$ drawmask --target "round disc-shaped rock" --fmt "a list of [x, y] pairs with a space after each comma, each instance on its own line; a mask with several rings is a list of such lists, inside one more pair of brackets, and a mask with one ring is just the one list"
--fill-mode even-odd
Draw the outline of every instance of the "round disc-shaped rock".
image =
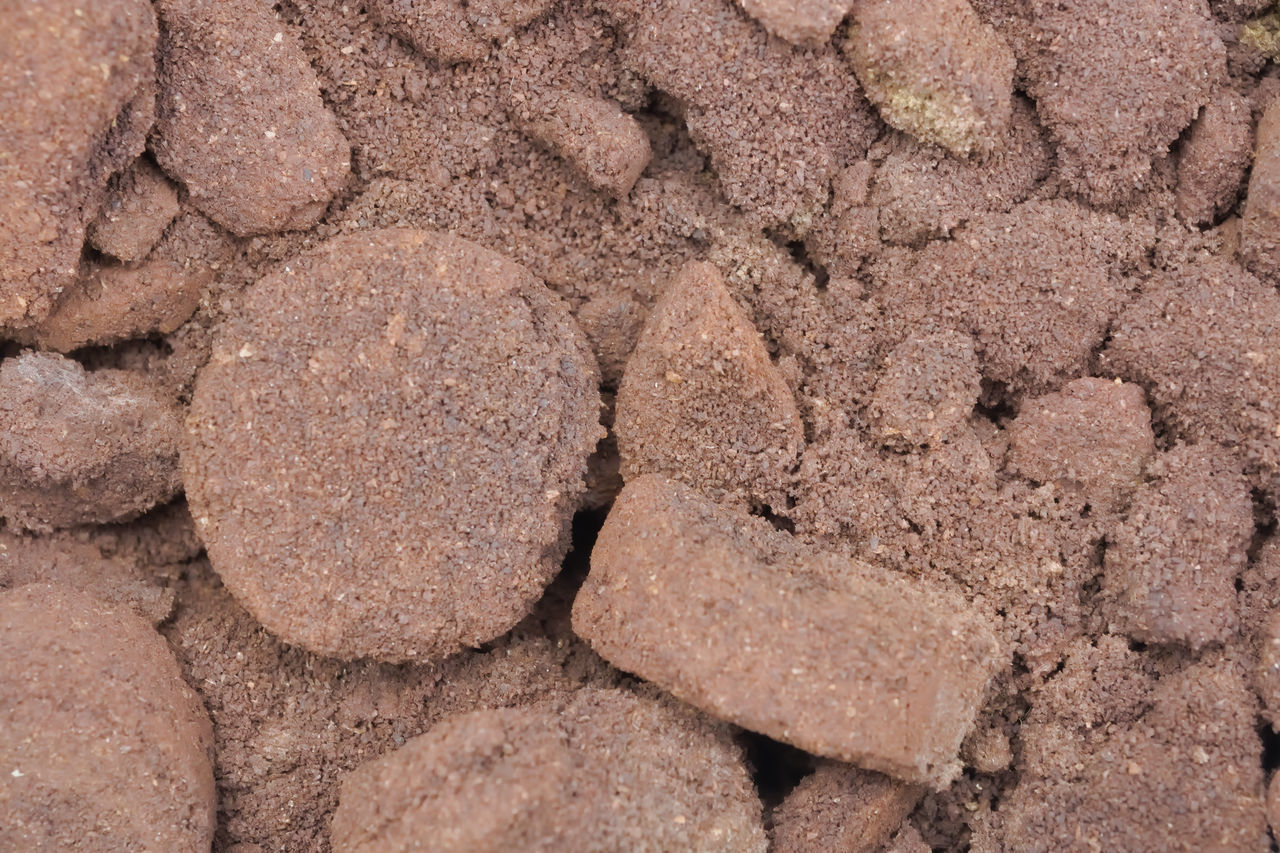
[[33, 583], [0, 594], [0, 849], [8, 851], [209, 851], [214, 831], [215, 807], [211, 726], [198, 697], [183, 681], [177, 664], [163, 638], [128, 608], [105, 603], [66, 586]]
[[600, 437], [597, 371], [584, 339], [562, 302], [524, 268], [461, 238], [409, 229], [389, 229], [339, 237], [296, 259], [247, 290], [239, 315], [224, 326], [194, 390], [183, 469], [188, 498], [211, 561], [229, 589], [268, 629], [319, 654], [397, 661], [434, 659], [499, 636], [522, 618], [556, 572], [567, 545], [568, 524], [582, 490], [587, 457]]

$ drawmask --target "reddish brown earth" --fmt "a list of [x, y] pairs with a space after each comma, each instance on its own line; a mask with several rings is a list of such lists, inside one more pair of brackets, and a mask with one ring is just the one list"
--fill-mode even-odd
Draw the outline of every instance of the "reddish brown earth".
[[976, 851], [1268, 850], [1280, 810], [1280, 327], [1280, 19], [1265, 0], [519, 0], [160, 0], [0, 1], [0, 622], [0, 847], [321, 852], [432, 841], [441, 849]]

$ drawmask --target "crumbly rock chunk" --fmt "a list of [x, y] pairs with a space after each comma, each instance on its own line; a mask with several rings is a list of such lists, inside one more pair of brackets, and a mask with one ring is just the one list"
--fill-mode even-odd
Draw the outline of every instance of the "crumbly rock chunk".
[[396, 661], [433, 659], [494, 639], [524, 617], [561, 565], [589, 454], [600, 437], [598, 373], [583, 338], [562, 302], [527, 271], [503, 257], [459, 238], [411, 229], [388, 229], [338, 237], [291, 261], [247, 290], [237, 315], [223, 327], [193, 392], [183, 470], [188, 499], [213, 565], [229, 588], [264, 625], [284, 639], [322, 654]]
[[921, 789], [880, 774], [837, 762], [826, 761], [820, 764], [814, 772], [802, 780], [773, 812], [773, 850], [777, 853], [818, 853], [835, 850], [845, 853], [879, 853], [897, 831], [903, 820], [919, 800]]
[[0, 593], [0, 733], [0, 846], [12, 850], [50, 850], [127, 851], [132, 850], [209, 851], [213, 836], [216, 800], [212, 768], [210, 722], [197, 696], [183, 681], [167, 644], [147, 623], [126, 608], [109, 605], [66, 586], [31, 584]]
[[651, 314], [628, 364], [619, 390], [615, 425], [624, 479], [658, 471], [710, 491], [726, 492], [781, 507], [804, 441], [802, 421], [791, 392], [767, 353], [763, 341], [741, 307], [731, 298], [717, 269], [707, 263], [694, 263], [687, 267], [670, 283]]
[[1009, 125], [1015, 60], [1012, 52], [998, 32], [978, 16], [966, 0], [863, 0], [853, 5], [853, 20], [844, 52], [865, 91], [887, 123], [914, 136], [962, 155], [976, 152], [988, 153], [1001, 146]]
[[956, 332], [942, 331], [909, 339], [895, 348], [886, 360], [886, 368], [877, 385], [870, 407], [871, 414], [882, 441], [887, 445], [910, 447], [930, 444], [949, 437], [968, 421], [980, 392], [980, 376], [972, 339]]
[[162, 396], [145, 377], [125, 370], [87, 371], [71, 359], [49, 353], [29, 353], [0, 362], [0, 516], [19, 528], [40, 530], [130, 518], [174, 496], [180, 488], [178, 457], [181, 429], [177, 405]]
[[52, 0], [38, 3], [10, 2], [5, 5], [5, 25], [0, 33], [0, 80], [7, 81], [0, 93], [0, 269], [0, 328], [25, 326], [48, 315], [60, 291], [75, 278], [87, 224], [95, 218], [106, 196], [109, 179], [141, 153], [155, 116], [155, 76], [156, 17], [150, 3], [143, 0]]
[[143, 156], [113, 180], [105, 203], [88, 230], [88, 240], [96, 249], [124, 262], [139, 261], [148, 254], [177, 215], [180, 208], [176, 189], [150, 159]]
[[1143, 642], [1183, 643], [1195, 648], [1232, 638], [1238, 628], [1235, 584], [1247, 562], [1247, 550], [1254, 532], [1253, 509], [1248, 486], [1234, 457], [1214, 445], [1183, 445], [1159, 457], [1152, 470], [1154, 480], [1140, 488], [1125, 520], [1114, 533], [1106, 553], [1104, 587], [1114, 601], [1114, 619], [1118, 629]]
[[356, 770], [344, 784], [333, 832], [335, 853], [416, 850], [424, 836], [440, 851], [605, 851], [636, 848], [650, 850], [765, 851], [767, 844], [759, 819], [759, 805], [737, 748], [724, 727], [671, 700], [646, 698], [619, 691], [583, 690], [568, 698], [528, 709], [484, 711], [453, 717], [389, 755]]
[[1155, 453], [1155, 439], [1151, 425], [1151, 415], [1141, 386], [1087, 376], [1069, 383], [1060, 391], [1026, 401], [1010, 428], [1008, 468], [1038, 483], [1050, 483], [1100, 512], [1112, 513], [1124, 508], [1132, 491], [1140, 485], [1143, 470]]
[[957, 750], [973, 721], [989, 677], [1001, 666], [1000, 646], [983, 619], [951, 592], [829, 554], [805, 552], [789, 534], [773, 529], [767, 522], [715, 504], [688, 487], [654, 474], [630, 481], [618, 498], [593, 549], [591, 572], [574, 605], [573, 626], [607, 661], [656, 683], [710, 713], [810, 751], [913, 782], [943, 787], [958, 774]]
[[184, 184], [192, 204], [216, 222], [240, 236], [308, 227], [319, 221], [333, 195], [343, 186], [350, 169], [350, 150], [335, 118], [320, 98], [317, 79], [294, 33], [260, 0], [159, 0], [157, 8], [163, 27], [158, 51], [160, 92], [152, 149], [161, 168]]
[[1027, 0], [1031, 38], [1025, 43], [1028, 54], [1022, 57], [1028, 82], [1027, 92], [1037, 103], [1038, 112], [1059, 144], [1060, 170], [1073, 188], [1095, 204], [1107, 205], [1127, 198], [1143, 185], [1151, 171], [1153, 159], [1163, 154], [1209, 100], [1213, 86], [1225, 76], [1225, 51], [1204, 0], [1174, 3], [1157, 0]]

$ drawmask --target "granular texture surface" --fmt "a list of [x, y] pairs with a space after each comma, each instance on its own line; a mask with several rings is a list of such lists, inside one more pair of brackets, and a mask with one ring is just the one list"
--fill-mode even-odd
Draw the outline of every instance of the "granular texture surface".
[[919, 799], [921, 789], [883, 775], [836, 762], [824, 762], [811, 774], [801, 781], [773, 813], [772, 849], [778, 853], [877, 853], [883, 849]]
[[613, 690], [583, 690], [559, 700], [522, 710], [483, 711], [452, 717], [384, 758], [361, 767], [348, 777], [334, 821], [335, 853], [415, 850], [424, 836], [432, 839], [432, 849], [443, 851], [644, 850], [765, 851], [767, 844], [759, 819], [760, 806], [728, 730], [669, 698], [644, 698]]
[[1007, 213], [982, 216], [955, 234], [953, 240], [931, 244], [916, 256], [913, 265], [886, 296], [884, 310], [901, 317], [903, 324], [937, 324], [973, 334], [984, 377], [1023, 391], [1040, 392], [1083, 373], [1093, 350], [1103, 343], [1111, 319], [1123, 303], [1126, 288], [1122, 274], [1136, 265], [1143, 248], [1129, 229], [1112, 215], [1099, 214], [1067, 201], [1029, 201]]
[[1173, 436], [1189, 443], [1213, 440], [1233, 449], [1241, 457], [1255, 485], [1275, 493], [1275, 477], [1280, 471], [1280, 337], [1275, 329], [1280, 313], [1280, 295], [1234, 264], [1212, 259], [1191, 264], [1147, 284], [1142, 295], [1129, 304], [1116, 320], [1101, 359], [1107, 370], [1145, 387], [1156, 418]]
[[586, 459], [599, 437], [597, 375], [584, 341], [562, 303], [526, 271], [502, 257], [456, 238], [407, 228], [336, 238], [256, 283], [246, 294], [239, 315], [224, 326], [194, 390], [183, 469], [188, 498], [214, 567], [232, 591], [269, 629], [316, 652], [347, 658], [366, 656], [392, 661], [438, 659], [464, 646], [476, 646], [505, 632], [523, 617], [556, 572], [567, 545], [568, 522], [582, 488]]
[[888, 124], [924, 140], [963, 155], [975, 151], [989, 152], [1001, 145], [1009, 124], [1015, 57], [998, 32], [978, 17], [967, 0], [861, 0], [853, 5], [853, 23], [843, 50], [867, 95]]
[[664, 291], [640, 337], [619, 389], [615, 425], [624, 479], [647, 473], [662, 473], [712, 492], [728, 492], [766, 504], [783, 505], [804, 441], [802, 421], [789, 388], [770, 359], [759, 334], [730, 295], [716, 267], [697, 262], [684, 268]]
[[1106, 556], [1105, 587], [1115, 598], [1117, 628], [1140, 641], [1164, 643], [1181, 642], [1197, 647], [1229, 639], [1237, 630], [1235, 584], [1246, 563], [1246, 552], [1253, 535], [1253, 513], [1246, 482], [1234, 458], [1214, 445], [1181, 445], [1158, 458], [1150, 470], [1154, 479], [1139, 490], [1126, 519], [1113, 534]]
[[[732, 725], [734, 785], [756, 789], [745, 843], [895, 853], [1066, 850], [1266, 849], [1264, 781], [1274, 779], [1280, 577], [1280, 394], [1275, 195], [1280, 14], [1270, 0], [228, 0], [0, 3], [0, 247], [0, 590], [53, 581], [137, 612], [166, 636], [213, 720], [217, 853], [328, 853], [343, 780], [459, 714], [506, 708], [555, 717], [584, 688], [621, 688], [649, 703], [659, 685]], [[585, 762], [504, 788], [478, 770], [439, 827], [483, 834], [511, 813], [559, 838], [573, 825], [645, 828], [613, 846], [687, 848], [693, 811], [657, 809], [665, 783], [694, 765], [662, 746], [654, 783], [591, 775], [610, 801], [564, 795]], [[638, 505], [633, 496], [657, 475], [681, 498]], [[396, 779], [385, 796], [405, 803], [423, 789]], [[614, 669], [571, 629], [575, 597], [580, 631], [626, 671]], [[187, 415], [186, 484], [174, 469]], [[428, 235], [414, 248], [387, 235]]]
[[1255, 173], [1259, 173], [1258, 160], [1253, 157], [1254, 129], [1248, 101], [1236, 91], [1226, 89], [1215, 94], [1188, 130], [1178, 155], [1178, 181], [1175, 202], [1177, 213], [1195, 226], [1208, 224], [1233, 207], [1243, 186], [1246, 171], [1253, 159]]
[[891, 352], [871, 401], [870, 412], [881, 439], [886, 445], [910, 447], [930, 444], [949, 437], [967, 423], [979, 395], [980, 377], [972, 339], [956, 332], [944, 331], [906, 340]]
[[1101, 512], [1115, 512], [1128, 503], [1129, 496], [1140, 483], [1143, 470], [1156, 451], [1151, 418], [1142, 389], [1136, 385], [1090, 377], [1071, 381], [1060, 391], [1026, 401], [1018, 417], [1009, 427], [1009, 467], [1032, 481], [1056, 484], [1065, 494], [1078, 494], [1078, 499]]
[[618, 197], [626, 197], [651, 159], [650, 142], [642, 127], [616, 105], [605, 100], [567, 91], [558, 93], [554, 105], [535, 117], [531, 116], [520, 122], [523, 129], [535, 140], [547, 146], [573, 165], [590, 186]]
[[820, 43], [826, 40], [854, 4], [853, 0], [740, 0], [741, 6], [746, 12], [760, 21], [769, 32], [796, 43]]
[[0, 362], [0, 516], [19, 528], [42, 530], [84, 523], [112, 521], [134, 516], [172, 497], [179, 490], [178, 451], [181, 430], [178, 409], [139, 374], [117, 370], [87, 371], [75, 361], [53, 354], [29, 353]]
[[195, 693], [183, 683], [172, 655], [161, 637], [138, 616], [60, 585], [30, 584], [0, 594], [0, 774], [0, 846], [10, 850], [171, 851], [208, 851], [213, 834], [215, 803], [209, 721]]
[[[653, 474], [630, 481], [616, 501], [593, 552], [591, 572], [574, 605], [573, 626], [610, 663], [649, 679], [695, 705], [734, 722], [812, 751], [916, 782], [945, 785], [960, 771], [955, 755], [1000, 658], [1000, 648], [986, 625], [956, 595], [829, 555], [808, 553], [792, 538], [763, 522], [715, 505], [690, 488]], [[780, 636], [771, 629], [778, 624], [788, 626]]]
[[549, 0], [518, 0], [514, 2], [497, 2], [486, 0], [371, 0], [370, 11], [386, 30], [402, 38], [424, 55], [446, 62], [457, 62], [481, 59], [488, 52], [492, 41], [508, 39], [517, 28], [530, 24], [545, 13], [552, 4]]
[[728, 0], [663, 0], [654, 4], [616, 0], [602, 4], [616, 15], [627, 38], [623, 51], [623, 63], [661, 90], [685, 102], [685, 119], [693, 139], [707, 149], [728, 200], [752, 213], [761, 223], [784, 226], [803, 234], [824, 203], [834, 173], [862, 154], [875, 135], [875, 120], [854, 77], [831, 48], [798, 49], [768, 37]]
[[1064, 175], [1080, 193], [1100, 204], [1114, 203], [1139, 189], [1151, 171], [1153, 157], [1163, 154], [1209, 99], [1212, 87], [1225, 73], [1225, 52], [1203, 0], [1168, 4], [1165, 0], [1026, 0], [1031, 35], [1023, 58], [1028, 88], [1047, 127], [1057, 139]]
[[153, 149], [160, 166], [183, 183], [193, 203], [209, 217], [240, 236], [314, 225], [349, 173], [349, 146], [319, 94], [316, 78], [293, 33], [274, 17], [268, 4], [255, 0], [162, 0], [156, 4], [163, 30], [158, 52], [160, 89]]
[[1274, 234], [1280, 217], [1280, 99], [1272, 97], [1257, 124], [1253, 166], [1250, 174], [1247, 199], [1241, 225], [1241, 244], [1242, 254], [1252, 270], [1261, 276], [1273, 278], [1280, 273], [1280, 243]]
[[875, 210], [879, 239], [892, 244], [915, 245], [947, 235], [974, 216], [989, 212], [1003, 212], [1027, 198], [1038, 182], [1049, 174], [1051, 153], [1031, 107], [1023, 98], [1014, 98], [1007, 133], [1003, 134], [999, 146], [985, 157], [959, 157], [933, 145], [925, 144], [905, 134], [890, 134], [873, 146], [868, 156], [883, 158], [874, 172], [866, 203]]
[[1238, 665], [1218, 655], [1157, 679], [1143, 659], [1113, 638], [1103, 638], [1096, 647], [1084, 644], [1069, 657], [1063, 672], [1050, 681], [1021, 730], [1025, 753], [1020, 780], [995, 816], [999, 829], [977, 833], [975, 851], [1017, 850], [1040, 851], [1090, 849], [1141, 851], [1266, 851], [1268, 833], [1262, 808], [1263, 776], [1258, 762], [1253, 700]]
[[153, 568], [132, 555], [116, 554], [109, 555], [71, 531], [38, 536], [0, 532], [0, 589], [10, 589], [34, 583], [56, 584], [78, 590], [106, 603], [127, 606], [154, 626], [169, 618], [174, 604], [174, 592], [162, 585]]
[[60, 289], [75, 276], [86, 227], [106, 196], [108, 179], [140, 153], [155, 115], [155, 69], [156, 19], [150, 3], [140, 0], [60, 0], [37, 3], [6, 0], [1, 7], [5, 21], [0, 40], [0, 160], [0, 294], [0, 327], [25, 325], [48, 314]]
[[436, 664], [389, 665], [366, 660], [348, 664], [281, 643], [258, 624], [223, 587], [206, 562], [191, 563], [180, 583], [175, 618], [163, 627], [178, 656], [186, 679], [200, 692], [213, 722], [216, 779], [220, 790], [218, 848], [238, 843], [290, 850], [329, 850], [329, 823], [347, 772], [405, 743], [447, 717], [480, 709], [523, 706], [585, 685], [614, 686], [618, 676], [569, 632], [554, 587], [534, 614], [485, 652], [467, 650]]
[[107, 260], [84, 263], [79, 276], [67, 287], [53, 312], [40, 322], [20, 331], [14, 339], [40, 348], [68, 352], [87, 345], [103, 345], [176, 331], [191, 317], [219, 269], [228, 261], [233, 247], [227, 236], [198, 212], [188, 209], [177, 216], [145, 258], [135, 263], [117, 263]]
[[138, 159], [114, 179], [108, 190], [108, 195], [99, 214], [88, 229], [88, 241], [98, 250], [124, 262], [137, 261], [146, 256], [179, 212], [179, 201], [176, 189], [150, 159], [144, 157]]

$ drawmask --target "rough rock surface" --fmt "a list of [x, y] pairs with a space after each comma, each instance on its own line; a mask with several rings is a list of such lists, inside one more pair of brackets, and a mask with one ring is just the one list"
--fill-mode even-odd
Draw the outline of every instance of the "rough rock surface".
[[0, 35], [0, 79], [7, 81], [0, 93], [0, 328], [22, 326], [48, 315], [60, 290], [76, 276], [85, 231], [106, 198], [109, 178], [140, 154], [155, 116], [155, 74], [156, 19], [150, 3], [140, 0], [61, 0], [37, 3], [10, 1], [5, 3], [5, 25]]
[[586, 690], [530, 709], [483, 711], [451, 718], [387, 756], [358, 768], [345, 782], [333, 829], [335, 853], [418, 850], [421, 838], [430, 836], [434, 850], [449, 851], [659, 850], [759, 851], [768, 847], [759, 820], [760, 806], [727, 728], [670, 699], [654, 700], [619, 691]]
[[630, 481], [618, 497], [593, 550], [591, 572], [574, 605], [573, 628], [613, 665], [651, 680], [707, 712], [821, 755], [837, 758], [909, 781], [944, 786], [960, 772], [956, 753], [973, 720], [988, 680], [1001, 663], [1000, 647], [983, 620], [949, 592], [828, 554], [805, 552], [787, 533], [715, 504], [688, 487], [654, 474]]
[[615, 426], [624, 480], [657, 471], [715, 493], [728, 493], [766, 504], [782, 506], [804, 443], [803, 425], [791, 391], [772, 362], [760, 336], [741, 307], [733, 301], [716, 267], [702, 263], [687, 265], [668, 286], [650, 316], [627, 366], [618, 394]]
[[184, 185], [192, 204], [215, 221], [239, 236], [312, 226], [349, 175], [350, 149], [333, 116], [320, 98], [316, 77], [293, 31], [274, 16], [269, 5], [259, 0], [162, 0], [156, 4], [163, 30], [158, 52], [160, 93], [152, 149], [161, 167]]
[[162, 638], [135, 614], [60, 585], [33, 584], [0, 593], [0, 730], [0, 814], [0, 846], [13, 850], [65, 850], [116, 851], [137, 850], [208, 851], [214, 832], [215, 797], [209, 720], [196, 694], [183, 683], [173, 656]]
[[322, 654], [393, 661], [432, 660], [493, 639], [521, 621], [560, 567], [571, 517], [584, 488], [585, 461], [600, 437], [597, 373], [585, 343], [563, 303], [525, 270], [496, 254], [454, 237], [411, 229], [388, 229], [332, 239], [256, 283], [245, 295], [238, 315], [223, 326], [194, 392], [182, 468], [188, 499], [215, 570], [251, 612], [281, 638]]
[[172, 401], [165, 399], [146, 378], [125, 370], [88, 371], [72, 360], [50, 353], [29, 353], [0, 362], [0, 516], [19, 528], [39, 530], [129, 518], [171, 498], [179, 491], [178, 454], [181, 432], [179, 411]]

